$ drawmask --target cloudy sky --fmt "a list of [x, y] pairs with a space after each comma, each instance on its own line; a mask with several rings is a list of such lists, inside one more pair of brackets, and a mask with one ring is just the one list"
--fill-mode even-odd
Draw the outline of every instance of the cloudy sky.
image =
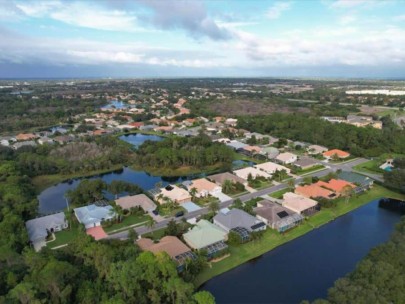
[[223, 0], [100, 0], [96, 1], [52, 0], [39, 1], [0, 0], [0, 78], [31, 77], [196, 77], [200, 76], [227, 77], [281, 76], [314, 77], [374, 77], [405, 78], [405, 0], [321, 0], [317, 1], [305, 0], [285, 1]]

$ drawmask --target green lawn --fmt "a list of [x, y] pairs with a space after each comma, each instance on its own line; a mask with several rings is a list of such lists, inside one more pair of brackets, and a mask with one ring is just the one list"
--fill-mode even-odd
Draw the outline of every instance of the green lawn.
[[207, 196], [207, 197], [196, 198], [192, 201], [198, 205], [203, 207], [208, 205], [212, 202], [218, 202], [219, 204], [219, 199], [215, 197], [211, 196]]
[[289, 231], [283, 235], [276, 232], [270, 229], [267, 229], [262, 239], [235, 247], [230, 245], [230, 257], [216, 263], [212, 263], [212, 268], [207, 268], [198, 276], [194, 282], [197, 287], [213, 277], [225, 272], [269, 251], [314, 229], [329, 222], [337, 217], [357, 208], [373, 200], [383, 197], [388, 197], [400, 199], [405, 199], [405, 195], [398, 194], [376, 184], [371, 190], [357, 197], [352, 197], [347, 205], [343, 199], [338, 200], [338, 205], [334, 208], [322, 210], [301, 225]]
[[142, 235], [142, 237], [146, 238], [150, 238], [156, 240], [157, 240], [161, 239], [164, 235], [164, 233], [166, 228], [162, 228], [157, 230], [152, 233], [153, 232], [147, 233]]
[[175, 216], [177, 212], [184, 211], [182, 212], [186, 213], [186, 209], [180, 206], [172, 210], [168, 209], [169, 208], [164, 208], [164, 205], [161, 205], [159, 209], [159, 213], [160, 215], [165, 217], [168, 216]]
[[279, 190], [270, 194], [270, 196], [277, 199], [281, 199], [283, 198], [283, 194], [288, 193], [286, 192], [290, 192], [290, 188], [287, 187], [287, 188]]
[[378, 159], [374, 159], [358, 165], [354, 166], [353, 169], [358, 171], [367, 173], [376, 174], [380, 174], [384, 173], [384, 170], [380, 169], [379, 166], [384, 162]]
[[115, 230], [121, 230], [127, 227], [144, 222], [145, 222], [151, 217], [148, 215], [129, 215], [124, 217], [123, 221], [119, 223], [115, 223], [110, 226], [103, 227], [104, 231], [107, 233], [111, 232]]
[[77, 236], [81, 233], [78, 229], [79, 228], [72, 228], [69, 230], [63, 230], [59, 232], [56, 232], [55, 235], [56, 239], [53, 241], [46, 244], [48, 248], [52, 248], [51, 249], [62, 245], [67, 244], [70, 242]]
[[297, 174], [298, 175], [303, 175], [316, 171], [326, 168], [322, 165], [316, 165], [312, 167], [307, 169], [298, 171]]

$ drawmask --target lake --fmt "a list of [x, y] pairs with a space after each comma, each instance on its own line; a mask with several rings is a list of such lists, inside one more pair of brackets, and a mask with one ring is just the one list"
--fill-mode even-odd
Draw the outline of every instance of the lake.
[[136, 147], [138, 147], [146, 141], [150, 140], [151, 141], [161, 141], [165, 138], [155, 135], [148, 135], [137, 133], [139, 134], [129, 134], [123, 135], [119, 137], [120, 139], [129, 143]]
[[328, 288], [332, 287], [335, 281], [339, 278], [354, 270], [356, 264], [368, 253], [370, 249], [388, 240], [396, 224], [400, 218], [400, 214], [383, 209], [378, 207], [378, 199], [323, 226], [299, 238], [277, 248], [253, 260], [208, 281], [200, 289], [210, 291], [215, 297], [217, 303], [299, 303], [303, 300], [313, 300], [317, 298], [326, 297]]

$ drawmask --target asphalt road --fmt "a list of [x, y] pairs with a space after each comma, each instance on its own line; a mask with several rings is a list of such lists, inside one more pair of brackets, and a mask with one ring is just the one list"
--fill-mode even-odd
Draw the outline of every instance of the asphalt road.
[[[353, 167], [364, 162], [369, 161], [364, 158], [359, 158], [343, 163], [337, 164], [333, 164], [326, 162], [322, 162], [326, 169], [306, 175], [307, 176], [318, 177], [322, 177], [332, 172], [335, 172], [340, 169], [346, 171], [353, 171]], [[263, 189], [253, 193], [249, 193], [241, 196], [237, 198], [226, 201], [219, 204], [221, 209], [228, 207], [233, 204], [234, 200], [239, 199], [243, 202], [249, 201], [251, 199], [265, 195], [287, 188], [287, 183], [283, 183]], [[181, 217], [177, 218], [169, 218], [157, 223], [152, 230], [144, 226], [134, 228], [138, 235], [140, 235], [166, 227], [169, 221], [173, 219], [180, 222], [183, 218], [188, 219], [194, 218], [205, 214], [209, 212], [208, 208], [203, 208], [193, 212], [188, 213]], [[126, 239], [128, 235], [128, 231], [124, 231], [118, 233], [109, 235], [108, 238], [113, 239]], [[295, 181], [296, 185], [303, 181], [304, 177], [298, 177]]]

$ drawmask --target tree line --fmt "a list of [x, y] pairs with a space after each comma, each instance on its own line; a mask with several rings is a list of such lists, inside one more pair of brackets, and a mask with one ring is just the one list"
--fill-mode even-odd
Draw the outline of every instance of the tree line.
[[276, 113], [271, 115], [261, 116], [247, 116], [239, 117], [238, 122], [238, 127], [247, 130], [300, 141], [327, 146], [327, 147], [341, 149], [347, 151], [356, 156], [378, 156], [384, 153], [403, 153], [405, 150], [405, 131], [400, 129], [388, 118], [384, 118], [384, 126], [382, 130], [377, 129], [370, 127], [361, 128], [346, 124], [334, 124], [319, 118], [309, 116], [299, 113], [290, 114], [282, 113]]

